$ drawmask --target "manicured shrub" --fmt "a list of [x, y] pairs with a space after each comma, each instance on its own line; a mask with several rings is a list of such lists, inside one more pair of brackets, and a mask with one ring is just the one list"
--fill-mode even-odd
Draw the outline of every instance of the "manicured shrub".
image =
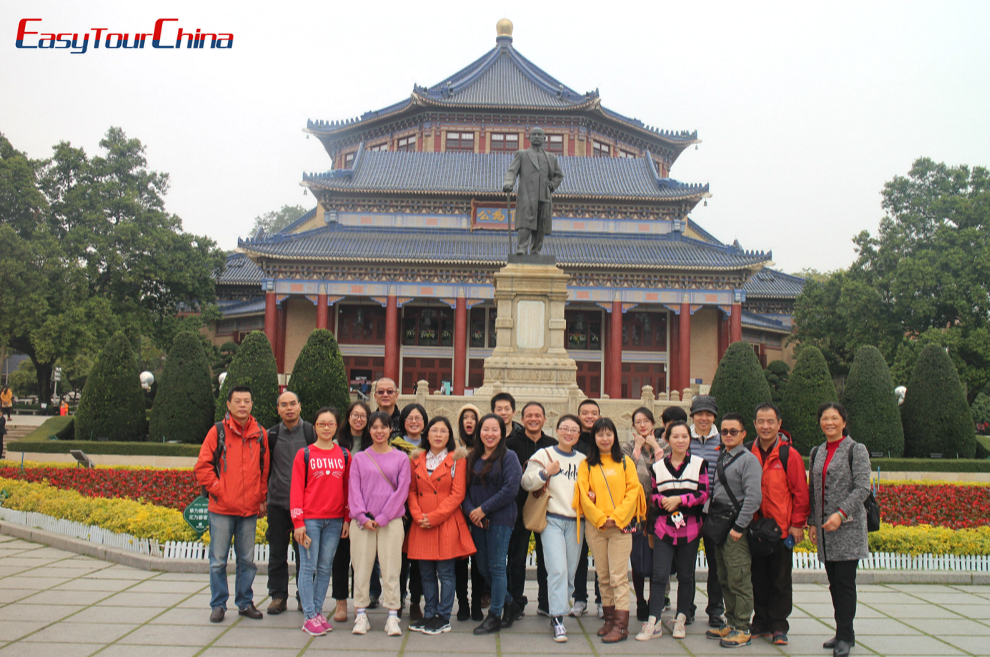
[[976, 453], [975, 426], [956, 369], [949, 356], [941, 346], [929, 345], [924, 348], [912, 373], [901, 409], [903, 423], [906, 455], [912, 457], [927, 457], [933, 453], [940, 453], [947, 458], [973, 458]]
[[887, 364], [879, 350], [873, 346], [864, 346], [858, 350], [845, 383], [842, 401], [849, 414], [849, 434], [857, 441], [865, 444], [870, 452], [881, 452], [888, 457], [899, 458], [904, 455], [904, 435], [892, 378]]
[[794, 368], [790, 375], [783, 398], [782, 411], [783, 429], [789, 432], [796, 448], [803, 454], [807, 455], [813, 447], [822, 443], [825, 440], [817, 419], [817, 408], [825, 401], [839, 401], [824, 357], [819, 349], [813, 346], [805, 346], [800, 353]]
[[154, 442], [178, 441], [185, 443], [201, 444], [214, 421], [215, 407], [208, 360], [198, 335], [184, 330], [177, 334], [165, 361], [161, 381], [152, 410], [149, 428], [149, 439]]
[[129, 341], [123, 332], [117, 332], [106, 344], [98, 356], [86, 381], [75, 417], [75, 436], [77, 440], [94, 440], [105, 438], [115, 441], [144, 441], [147, 427], [144, 394], [140, 385], [138, 364]]
[[747, 440], [753, 440], [756, 436], [753, 420], [755, 407], [762, 402], [771, 401], [771, 390], [752, 346], [746, 342], [740, 341], [729, 346], [718, 366], [711, 385], [710, 393], [716, 400], [719, 412], [718, 422], [726, 413], [733, 412], [741, 414], [746, 421]]
[[7, 443], [8, 452], [16, 452], [50, 454], [67, 454], [72, 450], [80, 450], [89, 455], [116, 455], [198, 457], [200, 445], [190, 444], [156, 443], [150, 442], [112, 442], [61, 440], [47, 440], [29, 441], [22, 439]]
[[332, 332], [325, 329], [314, 329], [296, 360], [287, 389], [299, 395], [302, 418], [307, 421], [312, 421], [317, 410], [324, 406], [332, 406], [343, 412], [350, 403], [349, 391], [343, 362], [337, 342]]
[[227, 411], [227, 396], [230, 389], [237, 386], [251, 387], [253, 400], [253, 409], [252, 414], [263, 429], [273, 425], [278, 421], [277, 410], [277, 399], [279, 392], [276, 364], [271, 344], [263, 331], [254, 331], [245, 338], [231, 361], [216, 404], [215, 421], [222, 421]]
[[783, 394], [786, 389], [790, 371], [789, 365], [780, 359], [769, 362], [764, 373], [771, 390], [772, 397], [772, 401], [779, 406], [782, 402]]

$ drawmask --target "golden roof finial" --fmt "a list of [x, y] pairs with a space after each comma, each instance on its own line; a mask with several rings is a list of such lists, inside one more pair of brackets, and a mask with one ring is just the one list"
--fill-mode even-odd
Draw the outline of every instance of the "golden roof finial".
[[506, 36], [511, 37], [513, 30], [513, 24], [508, 18], [503, 18], [497, 22], [496, 29], [498, 37]]

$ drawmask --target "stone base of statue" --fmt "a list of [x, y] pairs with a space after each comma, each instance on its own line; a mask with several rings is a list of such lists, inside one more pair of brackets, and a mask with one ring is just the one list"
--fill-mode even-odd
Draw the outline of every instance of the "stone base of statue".
[[552, 264], [523, 264], [511, 261], [495, 275], [495, 286], [497, 346], [490, 357], [485, 360], [484, 385], [475, 391], [476, 396], [487, 398], [500, 392], [509, 392], [517, 400], [517, 411], [530, 399], [575, 408], [584, 396], [576, 382], [576, 364], [566, 353], [564, 308], [567, 298], [568, 275]]

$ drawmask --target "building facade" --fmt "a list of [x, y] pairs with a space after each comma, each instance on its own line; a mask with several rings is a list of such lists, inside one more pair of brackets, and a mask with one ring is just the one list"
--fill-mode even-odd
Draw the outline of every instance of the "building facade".
[[498, 23], [495, 47], [470, 65], [431, 87], [416, 86], [406, 100], [347, 121], [309, 121], [304, 131], [320, 140], [333, 166], [327, 173], [305, 174], [301, 183], [317, 199], [317, 207], [282, 231], [241, 240], [218, 283], [224, 317], [216, 326], [216, 341], [237, 340], [251, 330], [264, 329], [274, 346], [279, 372], [288, 377], [308, 334], [317, 326], [335, 331], [352, 385], [386, 375], [398, 382], [403, 394], [413, 394], [418, 380], [427, 380], [431, 392], [447, 386], [457, 396], [482, 385], [484, 360], [495, 346], [494, 272], [504, 265], [510, 248], [511, 201], [501, 191], [501, 180], [516, 150], [528, 148], [529, 129], [539, 126], [548, 134], [546, 148], [557, 155], [566, 178], [554, 194], [553, 234], [545, 239], [543, 253], [553, 254], [570, 279], [566, 315], [568, 352], [578, 365], [578, 386], [591, 397], [639, 398], [643, 384], [661, 392], [708, 384], [729, 342], [750, 341], [763, 362], [789, 356], [785, 344], [794, 300], [804, 280], [769, 269], [772, 254], [724, 244], [691, 220], [691, 210], [710, 195], [708, 185], [681, 183], [669, 176], [681, 152], [700, 141], [696, 132], [659, 130], [602, 106], [598, 92], [577, 93], [522, 56], [513, 46], [510, 22]]

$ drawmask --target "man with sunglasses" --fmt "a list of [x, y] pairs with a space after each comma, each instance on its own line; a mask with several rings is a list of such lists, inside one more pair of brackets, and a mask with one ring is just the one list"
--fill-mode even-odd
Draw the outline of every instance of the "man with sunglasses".
[[396, 407], [399, 393], [395, 382], [388, 378], [382, 378], [376, 381], [374, 389], [374, 398], [377, 405], [377, 410], [384, 412], [390, 415], [392, 424], [392, 434], [395, 435], [401, 432], [400, 410]]
[[712, 494], [709, 506], [713, 513], [720, 508], [731, 508], [736, 517], [722, 545], [716, 545], [713, 556], [716, 563], [724, 600], [726, 621], [719, 628], [706, 631], [707, 638], [720, 640], [721, 647], [733, 648], [751, 645], [750, 621], [754, 608], [751, 562], [747, 531], [749, 525], [762, 502], [762, 467], [756, 456], [744, 446], [746, 435], [744, 419], [737, 413], [726, 413], [721, 420], [722, 448], [712, 486]]
[[[690, 431], [691, 439], [690, 453], [705, 459], [708, 467], [709, 483], [715, 480], [715, 469], [721, 446], [720, 434], [714, 423], [718, 412], [716, 399], [708, 395], [693, 396], [690, 412], [692, 423]], [[722, 592], [714, 559], [708, 558], [708, 572], [706, 585], [707, 599], [706, 613], [709, 617], [709, 626], [717, 628], [722, 626], [724, 609]], [[705, 555], [714, 555], [715, 545], [709, 539], [703, 538]], [[693, 623], [696, 609], [693, 604], [687, 619], [687, 624]]]

